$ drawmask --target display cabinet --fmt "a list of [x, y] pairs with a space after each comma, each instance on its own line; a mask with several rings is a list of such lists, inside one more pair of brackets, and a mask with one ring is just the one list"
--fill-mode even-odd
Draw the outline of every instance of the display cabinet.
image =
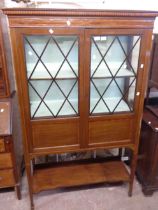
[[[62, 187], [104, 182], [113, 182], [124, 181], [129, 182], [129, 195], [132, 195], [132, 188], [136, 165], [139, 136], [145, 90], [147, 81], [148, 67], [150, 55], [153, 23], [157, 13], [152, 12], [126, 11], [82, 10], [63, 10], [23, 8], [24, 9], [4, 9], [4, 13], [8, 16], [13, 50], [19, 99], [21, 109], [24, 143], [26, 168], [32, 209], [34, 208], [33, 199], [33, 194], [44, 190]], [[131, 169], [129, 173], [122, 161], [102, 161], [98, 162], [94, 161], [70, 162], [48, 165], [35, 165], [35, 159], [40, 156], [102, 149], [119, 148], [128, 148], [132, 150], [133, 154], [131, 162]]]

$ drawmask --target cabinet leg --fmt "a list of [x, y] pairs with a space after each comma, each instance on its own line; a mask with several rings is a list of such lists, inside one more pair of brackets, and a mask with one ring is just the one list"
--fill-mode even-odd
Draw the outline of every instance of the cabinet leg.
[[18, 200], [21, 200], [21, 193], [20, 184], [18, 184], [15, 186], [15, 190], [17, 195]]
[[29, 194], [30, 200], [31, 210], [34, 210], [33, 193], [32, 188], [32, 175], [31, 168], [31, 164], [27, 165], [26, 163], [26, 170], [28, 183], [29, 189]]
[[134, 151], [133, 154], [133, 155], [131, 163], [131, 171], [129, 185], [129, 190], [128, 194], [131, 198], [132, 195], [133, 187], [133, 185], [135, 174], [136, 168], [137, 154], [136, 155]]
[[119, 158], [121, 159], [123, 151], [123, 149], [121, 148], [119, 148], [118, 153]]
[[31, 204], [31, 210], [34, 210], [34, 204]]
[[45, 162], [48, 163], [49, 157], [47, 154], [45, 157]]
[[32, 164], [35, 165], [35, 159], [36, 158], [32, 159]]
[[30, 190], [31, 186], [29, 186], [29, 194], [30, 200], [31, 210], [34, 210], [34, 206], [33, 195], [32, 190], [31, 188]]

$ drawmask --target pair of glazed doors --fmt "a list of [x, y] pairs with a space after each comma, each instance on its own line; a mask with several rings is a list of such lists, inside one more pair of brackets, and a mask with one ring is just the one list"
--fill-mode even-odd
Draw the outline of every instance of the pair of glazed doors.
[[[140, 100], [143, 100], [141, 96], [141, 90], [143, 81], [144, 69], [144, 63], [143, 59], [144, 55], [145, 32], [132, 29], [127, 30], [123, 29], [92, 29], [70, 28], [42, 28], [38, 29], [26, 28], [18, 28], [16, 32], [19, 42], [17, 51], [21, 59], [16, 61], [20, 64], [20, 69], [17, 73], [20, 79], [18, 87], [22, 87], [21, 97], [23, 97], [22, 102], [22, 106], [24, 106], [25, 120], [28, 120], [32, 130], [33, 142], [34, 147], [73, 145], [86, 145], [105, 144], [105, 142], [112, 143], [118, 141], [123, 141], [130, 142], [133, 137], [134, 124], [138, 116]], [[50, 130], [50, 136], [56, 135], [56, 139], [53, 144], [50, 139], [45, 145], [41, 140], [36, 140], [45, 137], [45, 130]], [[63, 143], [59, 137], [64, 135], [67, 140]], [[85, 139], [88, 139], [88, 143], [85, 143]]]

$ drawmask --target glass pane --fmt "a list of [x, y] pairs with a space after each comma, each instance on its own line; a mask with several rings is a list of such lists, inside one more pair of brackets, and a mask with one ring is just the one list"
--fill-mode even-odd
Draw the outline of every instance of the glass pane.
[[72, 79], [70, 80], [57, 80], [53, 82], [48, 80], [38, 80], [34, 81], [34, 80], [29, 81], [29, 93], [31, 112], [31, 117], [49, 116], [53, 116], [55, 117], [65, 115], [74, 115], [78, 114], [78, 83], [76, 79]]
[[39, 108], [35, 110], [34, 117], [39, 117], [52, 116], [52, 114], [49, 110], [47, 106], [42, 102], [43, 103], [41, 103]]
[[29, 89], [30, 107], [31, 117], [56, 117], [68, 115], [78, 115], [78, 36], [61, 36], [41, 35], [35, 36], [29, 35], [31, 36], [25, 36], [24, 40], [25, 48], [26, 67], [27, 73], [28, 83]]
[[25, 36], [24, 42], [25, 46], [26, 63], [28, 79], [29, 78], [31, 74], [31, 79], [42, 78], [49, 78], [53, 77], [62, 78], [71, 78], [69, 77], [76, 78], [78, 75], [78, 40], [76, 36], [46, 36], [42, 35], [44, 36]]
[[[75, 113], [75, 108], [72, 103], [73, 100], [76, 104], [78, 107], [78, 88], [77, 81], [75, 80], [57, 80], [51, 87], [47, 94], [45, 98], [45, 101], [52, 111], [54, 115], [76, 115], [77, 109]], [[67, 108], [67, 109], [65, 108], [67, 103], [68, 103]], [[63, 111], [64, 110], [66, 111]]]
[[94, 36], [91, 40], [91, 76], [90, 80], [91, 84], [90, 89], [90, 114], [103, 113], [108, 113], [110, 114], [116, 112], [128, 112], [133, 111], [134, 105], [134, 100], [136, 84], [136, 80], [138, 65], [140, 46], [140, 36]]

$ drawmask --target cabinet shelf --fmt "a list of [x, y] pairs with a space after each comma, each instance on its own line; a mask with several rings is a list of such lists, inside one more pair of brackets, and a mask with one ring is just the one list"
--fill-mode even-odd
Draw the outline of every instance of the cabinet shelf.
[[75, 77], [68, 77], [70, 78], [66, 77], [54, 78], [52, 79], [53, 78], [46, 78], [42, 77], [44, 78], [33, 78], [28, 80], [33, 81], [41, 81], [46, 80], [50, 81], [51, 80], [52, 81], [54, 79], [57, 81], [58, 80], [74, 80], [77, 78]]
[[[74, 71], [76, 74], [77, 76], [78, 67], [77, 69], [78, 64], [77, 63], [75, 64], [75, 63], [71, 65], [73, 67], [73, 71], [70, 69], [70, 65], [69, 67], [61, 69], [56, 79], [64, 78], [67, 79], [72, 78], [76, 78], [75, 74], [72, 72]], [[133, 71], [129, 69], [125, 68], [122, 68], [118, 71], [118, 69], [119, 68], [113, 67], [111, 70], [112, 75], [115, 76], [116, 78], [119, 77], [134, 77], [135, 75]], [[41, 79], [45, 80], [47, 79], [51, 79], [51, 77], [47, 71], [42, 64], [39, 66], [38, 67], [38, 73], [36, 72], [37, 70], [35, 70], [31, 78], [32, 79]], [[94, 74], [92, 78], [110, 78], [112, 77], [108, 69], [105, 72], [105, 68], [100, 68], [98, 72], [98, 69], [95, 74]], [[45, 63], [45, 64], [49, 70], [50, 74], [54, 77], [60, 66], [60, 64], [54, 63], [53, 64], [49, 63]], [[33, 68], [34, 68], [34, 64], [27, 64], [27, 71], [28, 77], [29, 77], [31, 73]], [[117, 73], [116, 77], [115, 75], [117, 71], [119, 72]], [[118, 66], [117, 64], [116, 66]], [[45, 75], [44, 73], [45, 71]], [[74, 67], [75, 66], [75, 69]]]
[[[44, 63], [48, 70], [49, 70], [49, 74], [48, 72], [45, 67], [44, 67], [42, 63], [39, 63], [38, 65], [38, 69], [37, 66], [31, 78], [32, 79], [41, 79], [46, 78], [51, 79], [50, 73], [51, 74], [53, 78], [54, 77], [58, 71], [61, 65], [61, 61], [60, 63]], [[57, 80], [59, 78], [74, 78], [75, 80], [78, 70], [78, 63], [72, 63], [71, 61], [71, 67], [68, 64], [64, 66], [64, 64], [62, 67], [59, 72], [57, 76]], [[29, 63], [27, 63], [27, 74], [29, 78], [31, 74], [33, 69], [34, 69], [35, 64]], [[70, 68], [72, 67], [72, 69]]]
[[[45, 100], [45, 102], [50, 109], [54, 110], [54, 115], [59, 109], [59, 108], [63, 102], [63, 100]], [[105, 98], [106, 103], [110, 110], [112, 112], [117, 104], [119, 102], [120, 98]], [[127, 104], [123, 99], [119, 104], [115, 110], [115, 112], [122, 112], [122, 111], [126, 112], [130, 111], [130, 110]], [[97, 108], [93, 113], [97, 114], [102, 113], [109, 113], [108, 109], [106, 107], [103, 103], [101, 104], [98, 103]], [[69, 115], [75, 114], [75, 113], [71, 107], [71, 106], [64, 107], [65, 111], [66, 110], [64, 114], [64, 111], [60, 112], [60, 115]], [[50, 112], [47, 110], [49, 112], [45, 112], [45, 108], [40, 108], [40, 109], [36, 115], [36, 117], [45, 116], [52, 116]], [[41, 101], [31, 101], [31, 112], [33, 113], [35, 112], [37, 107], [40, 102]], [[69, 100], [71, 104], [72, 104], [76, 111], [78, 110], [77, 105], [78, 107], [78, 100], [77, 99], [73, 99]], [[93, 98], [91, 100], [91, 104], [92, 110], [94, 106], [95, 106], [99, 99]]]
[[62, 163], [61, 165], [48, 168], [35, 169], [34, 171], [33, 180], [33, 192], [36, 193], [40, 192], [40, 191], [53, 189], [61, 187], [65, 187], [76, 186], [91, 184], [116, 182], [125, 181], [129, 182], [129, 174], [123, 162], [119, 161], [111, 161], [109, 162], [97, 163], [91, 162], [93, 163]]
[[[135, 75], [135, 73], [130, 69], [125, 68], [121, 68], [119, 71], [118, 70], [119, 68], [120, 67], [116, 68], [117, 65], [118, 66], [117, 64], [116, 66], [112, 68], [110, 70], [111, 70], [111, 74], [110, 72], [108, 69], [102, 68], [101, 68], [95, 72], [94, 76], [93, 74], [93, 70], [92, 73], [93, 77], [92, 75], [91, 78], [111, 78], [113, 76], [117, 78], [118, 77], [134, 77]], [[118, 73], [116, 72], [118, 71]]]
[[[109, 79], [113, 77], [111, 76], [94, 76], [96, 77], [91, 77], [91, 79]], [[130, 78], [135, 76], [133, 75], [124, 75], [120, 76], [122, 75], [119, 76], [117, 75], [113, 78], [117, 79], [118, 78]]]

